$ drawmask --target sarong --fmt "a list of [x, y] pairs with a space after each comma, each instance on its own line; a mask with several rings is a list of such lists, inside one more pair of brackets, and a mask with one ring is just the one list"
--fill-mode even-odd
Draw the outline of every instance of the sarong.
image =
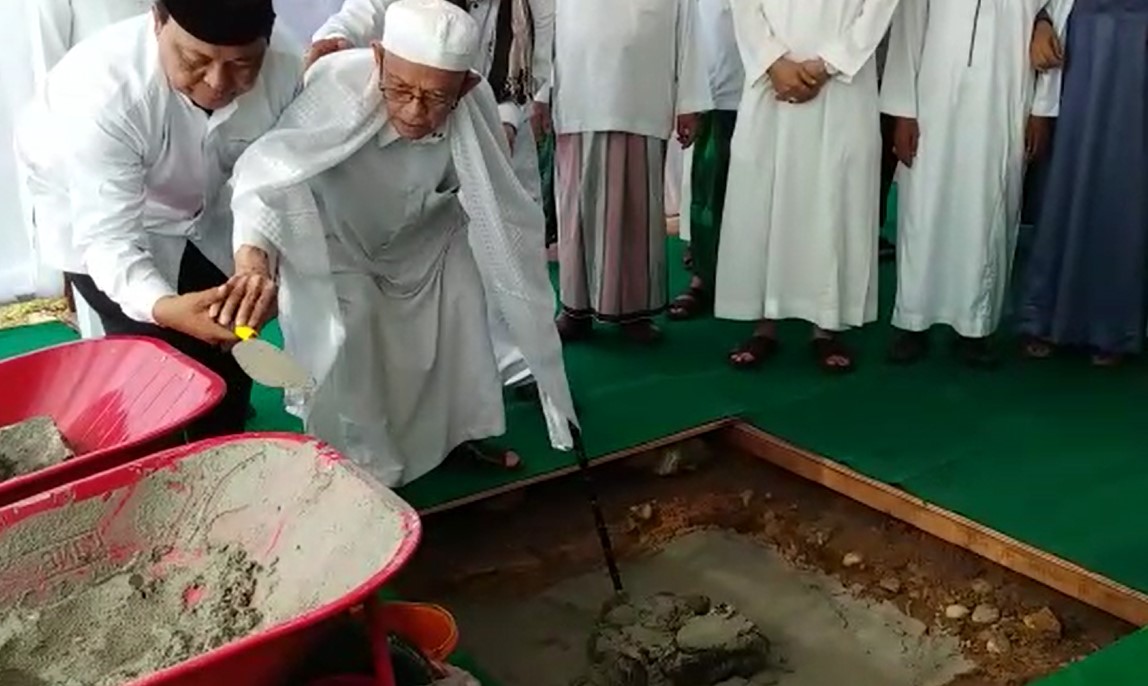
[[667, 305], [666, 229], [664, 207], [665, 140], [620, 132], [592, 132], [559, 135], [556, 142], [556, 180], [559, 238], [560, 297], [565, 313], [575, 317], [593, 317], [606, 322], [624, 323], [646, 319], [661, 313]]

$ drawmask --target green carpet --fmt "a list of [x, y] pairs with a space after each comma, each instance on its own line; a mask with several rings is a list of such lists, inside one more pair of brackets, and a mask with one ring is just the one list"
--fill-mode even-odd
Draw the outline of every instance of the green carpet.
[[[971, 373], [953, 363], [940, 336], [932, 360], [912, 369], [891, 368], [882, 361], [889, 328], [883, 323], [848, 336], [860, 354], [857, 374], [833, 379], [817, 371], [806, 350], [807, 327], [788, 324], [782, 327], [782, 352], [768, 368], [752, 373], [736, 373], [725, 364], [725, 355], [748, 331], [746, 324], [706, 321], [666, 325], [666, 344], [650, 351], [628, 347], [613, 331], [603, 328], [595, 341], [568, 350], [567, 369], [579, 404], [588, 451], [598, 457], [725, 417], [740, 416], [771, 433], [1137, 589], [1148, 591], [1148, 529], [1113, 524], [1139, 522], [1140, 500], [1148, 490], [1148, 466], [1141, 429], [1145, 367], [1138, 362], [1117, 370], [1096, 370], [1078, 358], [1027, 363], [1009, 356], [997, 372]], [[516, 474], [454, 466], [441, 469], [401, 491], [416, 507], [425, 508], [571, 465], [574, 457], [549, 450], [541, 417], [534, 403], [508, 401], [509, 434], [505, 440], [523, 454], [528, 468]], [[1148, 684], [1148, 633], [1132, 638], [1050, 681], [1048, 686]], [[73, 339], [71, 331], [59, 324], [0, 331], [0, 358]], [[277, 393], [259, 388], [252, 399], [257, 411], [252, 430], [298, 430], [298, 423], [282, 411]], [[886, 310], [892, 290], [892, 272], [886, 268], [882, 281]], [[674, 269], [673, 289], [683, 286], [685, 275]], [[1139, 679], [1124, 669], [1134, 666], [1145, 670]], [[671, 260], [680, 253], [674, 241]], [[265, 337], [278, 340], [273, 328]]]

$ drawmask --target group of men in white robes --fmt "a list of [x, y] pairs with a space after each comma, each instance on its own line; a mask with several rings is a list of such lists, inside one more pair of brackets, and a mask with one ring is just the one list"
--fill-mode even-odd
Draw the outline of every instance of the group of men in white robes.
[[[715, 311], [719, 317], [757, 322], [753, 335], [729, 356], [736, 368], [756, 367], [777, 352], [776, 321], [793, 318], [811, 323], [813, 358], [829, 373], [851, 372], [856, 361], [838, 333], [874, 321], [877, 315], [877, 273], [881, 154], [880, 114], [895, 117], [895, 151], [899, 160], [898, 287], [893, 323], [898, 332], [889, 355], [894, 362], [915, 362], [928, 351], [928, 329], [942, 324], [955, 330], [959, 358], [975, 366], [991, 364], [995, 358], [987, 341], [1001, 321], [1014, 256], [1026, 163], [1041, 154], [1047, 140], [1048, 118], [1057, 115], [1059, 65], [1038, 74], [1031, 59], [1035, 40], [1057, 42], [1071, 0], [815, 0], [731, 0], [735, 30], [747, 74], [734, 137], [717, 272]], [[875, 53], [888, 32], [889, 42], [883, 84], [878, 87]]]
[[[371, 8], [375, 36], [305, 66], [302, 55], [278, 49], [272, 0], [157, 0], [149, 12], [118, 22], [74, 46], [49, 75], [22, 118], [16, 141], [32, 195], [39, 248], [93, 307], [107, 332], [159, 337], [217, 372], [229, 385], [223, 404], [191, 428], [197, 437], [234, 433], [245, 425], [251, 383], [229, 353], [238, 326], [260, 327], [278, 312], [288, 352], [309, 370], [314, 384], [287, 392], [289, 408], [302, 418], [309, 432], [335, 445], [389, 485], [404, 484], [430, 471], [460, 446], [507, 467], [515, 465], [472, 444], [505, 431], [495, 322], [537, 387], [554, 446], [572, 448], [576, 423], [554, 319], [554, 295], [547, 276], [542, 209], [512, 168], [510, 134], [531, 128], [523, 115], [512, 128], [482, 72], [483, 27], [466, 11], [445, 0], [399, 0]], [[499, 22], [516, 38], [494, 52], [505, 56], [503, 82], [520, 113], [532, 101], [538, 85], [532, 74], [533, 28], [523, 2], [504, 0]]]

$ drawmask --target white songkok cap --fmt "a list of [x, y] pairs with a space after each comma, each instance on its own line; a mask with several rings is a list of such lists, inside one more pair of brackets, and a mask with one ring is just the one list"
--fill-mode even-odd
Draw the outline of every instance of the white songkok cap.
[[399, 0], [389, 6], [385, 15], [382, 47], [386, 51], [410, 62], [453, 72], [469, 71], [474, 66], [480, 42], [478, 25], [466, 11], [444, 0]]

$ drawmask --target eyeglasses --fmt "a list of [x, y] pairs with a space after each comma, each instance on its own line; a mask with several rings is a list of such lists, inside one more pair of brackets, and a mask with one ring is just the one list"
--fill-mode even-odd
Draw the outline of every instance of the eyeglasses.
[[422, 103], [427, 110], [439, 110], [451, 108], [455, 103], [454, 98], [450, 98], [434, 92], [424, 91], [417, 91], [412, 88], [380, 85], [380, 89], [386, 99], [390, 102], [401, 105], [407, 105], [417, 101]]

